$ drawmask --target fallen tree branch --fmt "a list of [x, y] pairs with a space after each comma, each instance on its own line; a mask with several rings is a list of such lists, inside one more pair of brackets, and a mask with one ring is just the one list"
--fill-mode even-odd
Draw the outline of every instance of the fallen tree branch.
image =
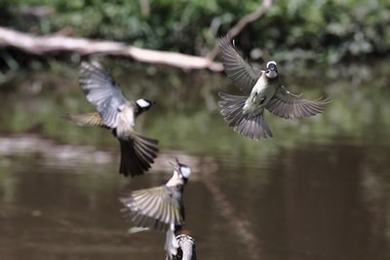
[[128, 57], [137, 61], [146, 63], [168, 65], [186, 70], [199, 69], [208, 69], [212, 71], [223, 71], [222, 64], [212, 61], [204, 57], [195, 56], [172, 52], [152, 50], [129, 46], [122, 43], [111, 41], [103, 41], [91, 40], [83, 38], [76, 38], [58, 35], [44, 36], [35, 36], [6, 28], [0, 26], [0, 46], [11, 46], [22, 50], [29, 53], [40, 55], [58, 52], [76, 52], [84, 55], [93, 54], [103, 54]]
[[[242, 30], [248, 25], [258, 20], [268, 12], [268, 11], [272, 6], [274, 2], [274, 0], [263, 0], [262, 4], [253, 12], [245, 16], [239, 20], [237, 24], [232, 27], [227, 33], [226, 36], [230, 40], [231, 40], [241, 33]], [[219, 49], [219, 47], [217, 43], [214, 48], [207, 56], [211, 61], [214, 60], [218, 53]]]

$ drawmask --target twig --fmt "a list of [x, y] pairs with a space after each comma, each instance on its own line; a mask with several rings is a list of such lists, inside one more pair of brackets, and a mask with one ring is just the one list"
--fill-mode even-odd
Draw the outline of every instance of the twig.
[[[253, 12], [247, 15], [240, 19], [236, 25], [235, 25], [227, 32], [226, 37], [230, 40], [234, 38], [241, 33], [242, 30], [248, 25], [258, 20], [264, 15], [265, 15], [272, 6], [274, 2], [274, 0], [263, 0], [262, 4]], [[208, 59], [211, 61], [213, 61], [217, 55], [219, 50], [219, 48], [218, 44], [216, 44], [212, 51], [207, 55]]]

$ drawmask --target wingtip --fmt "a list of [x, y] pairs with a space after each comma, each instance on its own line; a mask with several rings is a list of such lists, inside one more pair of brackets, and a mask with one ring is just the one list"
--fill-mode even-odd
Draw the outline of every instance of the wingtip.
[[80, 67], [85, 67], [89, 66], [90, 63], [86, 61], [83, 61], [80, 63]]
[[128, 209], [127, 206], [132, 199], [132, 194], [130, 193], [131, 194], [127, 194], [121, 193], [123, 194], [118, 197], [118, 201], [123, 204], [124, 208], [122, 209], [126, 210]]
[[91, 60], [93, 61], [82, 61], [80, 64], [80, 72], [83, 73], [90, 71], [99, 70], [103, 70], [103, 66], [102, 65], [99, 61], [95, 60]]
[[219, 97], [224, 98], [226, 95], [226, 93], [221, 91], [219, 91], [218, 94]]
[[75, 120], [75, 115], [70, 113], [64, 113], [66, 114], [62, 114], [60, 117], [63, 119], [73, 123], [77, 125], [78, 125], [80, 124], [76, 121], [78, 120]]
[[325, 104], [329, 104], [333, 102], [333, 99], [329, 97], [323, 96], [325, 97], [322, 97], [317, 101], [322, 103]]
[[91, 62], [87, 61], [82, 61], [80, 64], [80, 72], [83, 73], [83, 72], [91, 70], [91, 69], [93, 66]]

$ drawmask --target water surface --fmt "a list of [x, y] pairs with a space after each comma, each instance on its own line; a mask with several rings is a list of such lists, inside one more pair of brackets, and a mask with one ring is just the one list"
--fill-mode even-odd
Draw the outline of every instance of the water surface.
[[150, 96], [161, 102], [140, 120], [140, 127], [150, 136], [160, 139], [162, 155], [152, 172], [132, 180], [126, 179], [117, 174], [118, 161], [117, 144], [105, 129], [81, 129], [64, 122], [59, 116], [67, 112], [86, 112], [92, 109], [84, 99], [72, 73], [65, 77], [40, 72], [28, 74], [24, 80], [15, 81], [15, 91], [5, 84], [2, 89], [0, 159], [0, 259], [163, 259], [164, 233], [147, 232], [130, 235], [126, 231], [132, 225], [121, 215], [118, 197], [133, 189], [156, 186], [165, 182], [171, 176], [165, 162], [175, 154], [194, 167], [195, 172], [185, 190], [186, 226], [196, 239], [199, 259], [256, 259], [275, 260], [294, 259], [345, 260], [390, 259], [390, 217], [390, 113], [388, 81], [385, 74], [376, 81], [353, 82], [347, 77], [337, 80], [333, 78], [314, 79], [291, 79], [293, 88], [302, 90], [312, 98], [322, 94], [331, 95], [334, 101], [324, 115], [299, 121], [288, 121], [266, 115], [276, 138], [257, 142], [243, 139], [226, 126], [216, 110], [217, 90], [221, 87], [234, 91], [225, 80], [217, 75], [189, 74], [179, 73], [178, 78], [167, 73], [160, 81], [154, 74], [141, 76], [137, 70], [127, 78], [118, 73], [122, 85], [138, 84], [136, 95]]

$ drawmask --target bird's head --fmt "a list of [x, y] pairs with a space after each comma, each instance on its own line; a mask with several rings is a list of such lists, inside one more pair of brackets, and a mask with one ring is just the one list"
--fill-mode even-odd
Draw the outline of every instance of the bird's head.
[[179, 171], [181, 176], [185, 182], [187, 182], [192, 172], [192, 169], [188, 166], [184, 164], [179, 163]]
[[179, 161], [176, 157], [175, 161], [169, 163], [174, 167], [174, 170], [173, 175], [167, 184], [169, 186], [170, 184], [175, 185], [182, 184], [186, 184], [192, 172], [192, 169], [188, 166], [179, 162]]
[[277, 77], [278, 75], [277, 63], [274, 61], [269, 61], [266, 65], [266, 69], [267, 67], [265, 74], [266, 72], [266, 77], [272, 79]]
[[179, 235], [176, 236], [176, 237], [179, 247], [177, 250], [176, 258], [173, 259], [196, 259], [196, 249], [195, 242], [194, 238], [190, 235], [190, 232], [185, 230], [181, 230]]
[[141, 98], [141, 99], [136, 100], [136, 102], [135, 102], [140, 112], [143, 112], [149, 110], [155, 103], [156, 102], [145, 99]]

